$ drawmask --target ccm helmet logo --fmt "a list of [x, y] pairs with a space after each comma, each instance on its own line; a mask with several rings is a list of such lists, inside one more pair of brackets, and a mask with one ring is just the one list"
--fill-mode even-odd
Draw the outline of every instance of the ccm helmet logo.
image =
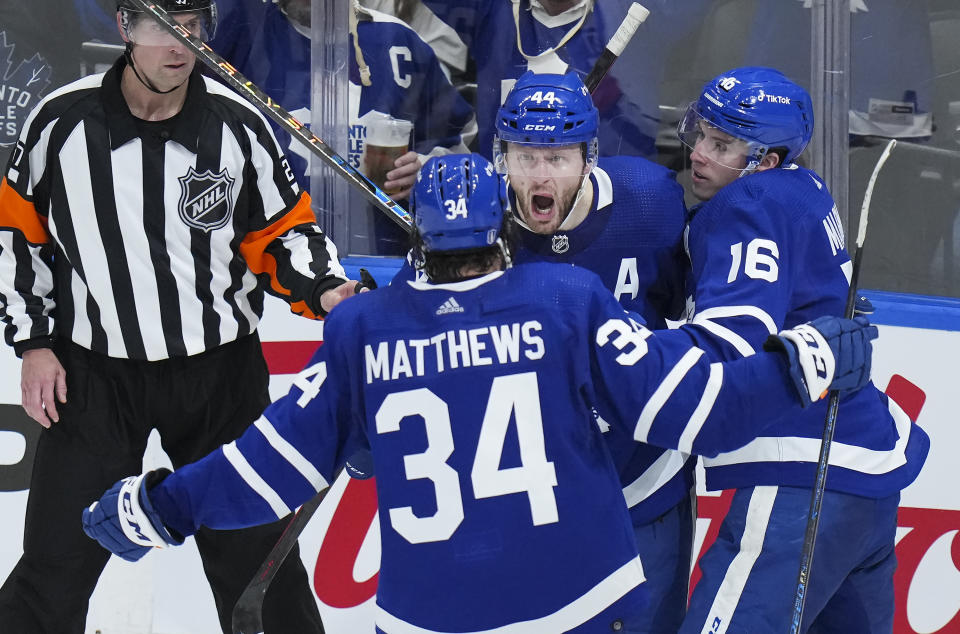
[[524, 126], [524, 130], [537, 131], [555, 131], [556, 126], [552, 125], [538, 124], [528, 124]]

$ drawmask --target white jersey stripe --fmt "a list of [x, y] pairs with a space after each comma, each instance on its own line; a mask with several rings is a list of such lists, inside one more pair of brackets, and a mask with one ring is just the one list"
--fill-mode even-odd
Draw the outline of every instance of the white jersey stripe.
[[730, 564], [720, 585], [700, 634], [725, 634], [727, 631], [753, 567], [762, 550], [766, 531], [777, 494], [778, 487], [760, 486], [754, 489], [750, 499], [743, 534], [741, 538], [739, 551]]
[[[165, 217], [165, 234], [166, 250], [170, 258], [170, 269], [175, 272], [176, 291], [181, 321], [183, 342], [187, 356], [197, 354], [206, 350], [203, 323], [203, 307], [196, 299], [196, 280], [195, 259], [191, 247], [190, 229], [181, 219], [178, 214], [167, 213]], [[166, 155], [164, 165], [164, 183], [176, 183], [178, 178], [196, 166], [196, 155], [175, 142], [167, 142], [165, 151]], [[181, 195], [180, 188], [164, 187], [164, 209], [173, 210], [178, 208]]]
[[269, 420], [262, 416], [253, 424], [262, 433], [271, 446], [305, 478], [317, 492], [329, 486], [328, 482], [305, 456], [301, 453], [289, 442], [280, 435]]
[[117, 213], [117, 221], [124, 240], [123, 247], [125, 251], [130, 278], [136, 281], [132, 286], [137, 316], [145, 353], [148, 359], [162, 359], [168, 356], [167, 346], [159, 317], [161, 310], [154, 263], [150, 255], [150, 245], [144, 230], [144, 198], [142, 184], [142, 166], [141, 162], [142, 146], [138, 138], [114, 151], [114, 159], [111, 164], [118, 207], [121, 200], [125, 202], [125, 213]]
[[[222, 258], [212, 257], [209, 262], [211, 277], [209, 284], [212, 300], [211, 308], [219, 317], [219, 341], [230, 342], [246, 333], [239, 333], [240, 325], [234, 316], [232, 307], [227, 296], [228, 289], [233, 282], [229, 268], [229, 262]], [[233, 223], [229, 223], [223, 227], [209, 233], [211, 253], [229, 253], [230, 243], [236, 236]], [[220, 157], [221, 161], [219, 166], [221, 170], [229, 168], [223, 157], [240, 154], [242, 152], [236, 139], [230, 131], [228, 125], [222, 124]], [[231, 193], [236, 209], [245, 178], [244, 172], [235, 174], [236, 181], [231, 189]], [[246, 294], [236, 294], [233, 298], [245, 315], [252, 314]], [[255, 324], [257, 318], [249, 319], [250, 323]]]
[[[910, 437], [911, 425], [910, 419], [892, 399], [888, 399], [889, 410], [895, 422], [898, 439], [891, 450], [874, 450], [854, 445], [846, 444], [833, 440], [828, 465], [873, 475], [880, 475], [890, 472], [906, 463], [905, 449]], [[740, 449], [711, 458], [704, 458], [704, 466], [708, 468], [743, 463], [770, 462], [818, 462], [821, 438], [785, 437], [759, 437]]]
[[[513, 623], [487, 630], [470, 632], [462, 632], [458, 634], [543, 634], [549, 632], [564, 632], [582, 624], [598, 614], [645, 580], [642, 566], [639, 558], [633, 558], [585, 593], [556, 612], [536, 619]], [[387, 612], [377, 604], [375, 616], [376, 626], [388, 634], [450, 634], [445, 632], [422, 628], [407, 622]]]
[[704, 353], [700, 348], [692, 348], [684, 355], [670, 371], [654, 392], [643, 408], [634, 432], [634, 439], [641, 442], [646, 442], [655, 418], [681, 381]]
[[[89, 319], [88, 313], [84, 310], [82, 311], [78, 310], [74, 312], [74, 320], [71, 332], [71, 340], [75, 343], [88, 349], [92, 349], [92, 326]], [[72, 299], [74, 306], [85, 306], [87, 299], [87, 288], [75, 270], [72, 270], [70, 288]]]
[[672, 450], [666, 450], [638, 478], [622, 489], [628, 508], [635, 506], [657, 491], [674, 477], [683, 467], [689, 457], [687, 454]]
[[234, 468], [247, 485], [255, 492], [260, 495], [276, 514], [278, 519], [290, 514], [291, 510], [280, 497], [253, 468], [247, 461], [236, 446], [236, 441], [222, 446], [223, 453], [227, 460]]
[[735, 332], [715, 322], [714, 320], [731, 317], [746, 316], [753, 317], [759, 320], [770, 334], [776, 334], [778, 330], [776, 324], [769, 314], [756, 306], [743, 305], [739, 306], [722, 306], [710, 308], [697, 313], [693, 316], [691, 323], [702, 327], [718, 337], [728, 342], [745, 357], [753, 355], [756, 351], [745, 339]]
[[704, 389], [697, 407], [686, 424], [678, 442], [678, 449], [684, 452], [691, 453], [693, 443], [711, 411], [722, 386], [723, 378], [723, 367], [721, 363], [712, 363], [710, 367], [710, 372], [707, 383]]
[[[76, 160], [71, 170], [63, 170], [63, 179], [78, 250], [83, 267], [84, 278], [100, 311], [100, 323], [108, 333], [120, 333], [120, 323], [107, 260], [107, 251], [103, 242], [94, 202], [89, 162]], [[82, 121], [71, 133], [60, 151], [63, 156], [81, 156], [86, 155], [85, 125]], [[107, 356], [126, 357], [126, 346], [121, 336], [107, 338]]]

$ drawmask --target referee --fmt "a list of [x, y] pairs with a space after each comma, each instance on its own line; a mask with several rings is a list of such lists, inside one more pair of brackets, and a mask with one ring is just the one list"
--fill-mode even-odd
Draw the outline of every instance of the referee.
[[[83, 78], [52, 93], [28, 116], [0, 187], [0, 316], [5, 324], [5, 339], [23, 359], [21, 383], [24, 410], [44, 427], [36, 453], [26, 515], [23, 556], [0, 590], [0, 630], [22, 634], [83, 634], [89, 599], [110, 554], [84, 535], [77, 518], [85, 506], [122, 475], [139, 471], [148, 436], [155, 427], [173, 464], [179, 467], [238, 437], [269, 403], [267, 370], [256, 331], [265, 291], [287, 300], [294, 313], [317, 319], [355, 291], [338, 262], [336, 249], [315, 224], [308, 194], [299, 188], [266, 120], [237, 95], [199, 73], [194, 55], [153, 20], [122, 0], [116, 13], [127, 51], [107, 73]], [[196, 540], [224, 632], [229, 633], [232, 606], [284, 528], [282, 522], [238, 531], [200, 530]], [[294, 550], [270, 588], [263, 608], [267, 634], [323, 632], [320, 618], [298, 553]], [[161, 0], [158, 4], [191, 33], [207, 40], [214, 33], [216, 12], [213, 0]]]

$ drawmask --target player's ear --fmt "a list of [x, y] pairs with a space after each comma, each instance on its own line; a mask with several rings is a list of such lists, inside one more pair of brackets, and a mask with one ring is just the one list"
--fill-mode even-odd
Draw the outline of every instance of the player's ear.
[[777, 167], [780, 163], [780, 155], [777, 153], [768, 151], [758, 166], [757, 170], [760, 171]]

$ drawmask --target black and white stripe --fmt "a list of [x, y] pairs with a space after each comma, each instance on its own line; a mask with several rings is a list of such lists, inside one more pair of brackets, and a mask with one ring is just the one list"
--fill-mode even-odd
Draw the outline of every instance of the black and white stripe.
[[[92, 350], [115, 357], [152, 360], [196, 354], [246, 335], [256, 328], [262, 309], [262, 292], [272, 284], [289, 302], [302, 302], [315, 313], [313, 292], [320, 280], [344, 276], [333, 245], [303, 212], [310, 199], [298, 189], [265, 119], [238, 96], [213, 80], [193, 74], [186, 103], [167, 140], [136, 122], [128, 112], [112, 106], [120, 99], [118, 79], [121, 62], [106, 74], [85, 78], [53, 94], [30, 116], [21, 136], [28, 157], [6, 174], [9, 186], [47, 221], [53, 249], [53, 271], [15, 227], [0, 227], [0, 286], [8, 342], [15, 343], [54, 333]], [[198, 173], [226, 171], [231, 180], [232, 216], [225, 226], [210, 230], [190, 226], [180, 217], [181, 179], [192, 169]], [[255, 274], [240, 248], [248, 234], [259, 232], [274, 235], [253, 252], [267, 255], [273, 280]], [[56, 324], [40, 313], [51, 313], [55, 304]], [[40, 303], [44, 311], [23, 308]]]

